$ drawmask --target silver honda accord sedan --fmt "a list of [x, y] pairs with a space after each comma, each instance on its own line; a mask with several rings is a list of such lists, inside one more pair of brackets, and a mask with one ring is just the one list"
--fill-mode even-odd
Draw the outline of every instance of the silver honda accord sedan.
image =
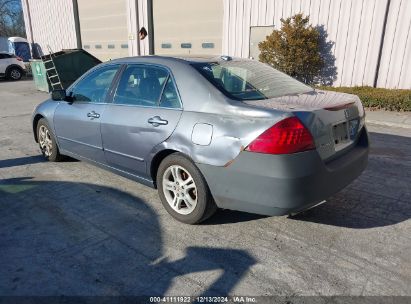
[[208, 218], [219, 208], [236, 210], [266, 215], [283, 215], [296, 213], [317, 205], [346, 186], [362, 173], [367, 164], [369, 147], [367, 130], [364, 124], [364, 110], [358, 96], [316, 90], [260, 62], [223, 56], [219, 57], [170, 57], [150, 56], [116, 59], [96, 66], [81, 77], [66, 90], [53, 91], [50, 98], [37, 106], [32, 117], [34, 136], [45, 158], [51, 161], [58, 161], [68, 156], [89, 162], [157, 189], [164, 208], [177, 220], [191, 224], [198, 223]]

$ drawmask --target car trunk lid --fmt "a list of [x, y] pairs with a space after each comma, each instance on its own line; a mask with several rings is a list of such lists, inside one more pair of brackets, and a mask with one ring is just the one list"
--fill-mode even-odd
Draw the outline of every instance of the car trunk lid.
[[289, 112], [298, 117], [301, 121], [310, 131], [314, 139], [317, 151], [319, 152], [321, 158], [326, 161], [334, 158], [348, 150], [356, 142], [359, 133], [364, 123], [364, 110], [358, 97], [354, 95], [328, 91], [314, 90], [309, 92], [295, 95], [290, 95], [263, 100], [255, 100], [243, 101], [247, 104], [259, 107]]

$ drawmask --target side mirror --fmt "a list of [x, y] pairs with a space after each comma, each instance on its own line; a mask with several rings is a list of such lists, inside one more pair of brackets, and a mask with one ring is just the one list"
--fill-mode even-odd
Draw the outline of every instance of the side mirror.
[[62, 101], [66, 100], [67, 94], [66, 96], [66, 91], [62, 89], [60, 90], [54, 90], [51, 92], [51, 96], [52, 100], [57, 101]]
[[51, 96], [52, 100], [59, 101], [65, 101], [69, 103], [72, 103], [73, 101], [73, 97], [71, 96], [71, 92], [68, 96], [66, 93], [66, 90], [62, 89], [58, 90], [54, 90], [51, 92]]

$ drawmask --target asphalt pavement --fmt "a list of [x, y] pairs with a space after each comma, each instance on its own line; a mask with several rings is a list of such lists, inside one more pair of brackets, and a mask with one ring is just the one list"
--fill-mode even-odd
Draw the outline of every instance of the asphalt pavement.
[[83, 162], [71, 160], [59, 163], [44, 162], [33, 138], [30, 117], [34, 106], [46, 98], [47, 94], [35, 90], [31, 80], [17, 82], [0, 81], [0, 295], [146, 295], [150, 296], [171, 295], [280, 295], [285, 296], [324, 295], [411, 296], [411, 133], [409, 128], [397, 125], [375, 124], [375, 120], [368, 124], [372, 145], [368, 168], [360, 177], [344, 190], [328, 199], [327, 203], [292, 217], [267, 217], [225, 210], [221, 210], [212, 218], [201, 225], [191, 226], [180, 223], [171, 218], [162, 207], [156, 191]]

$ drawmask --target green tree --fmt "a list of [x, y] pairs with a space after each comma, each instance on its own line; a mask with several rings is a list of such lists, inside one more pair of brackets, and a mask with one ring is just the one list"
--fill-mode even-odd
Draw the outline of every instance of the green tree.
[[25, 31], [23, 14], [20, 0], [0, 0], [0, 37], [8, 37], [15, 36], [24, 37], [26, 36]]
[[259, 56], [260, 61], [266, 63], [283, 72], [305, 83], [310, 84], [314, 83], [319, 75], [324, 65], [320, 50], [320, 32], [309, 24], [309, 16], [305, 17], [301, 14], [297, 14], [292, 17], [285, 19], [281, 19], [282, 26], [280, 30], [275, 30], [267, 37], [265, 41], [259, 43], [259, 48], [261, 52]]

